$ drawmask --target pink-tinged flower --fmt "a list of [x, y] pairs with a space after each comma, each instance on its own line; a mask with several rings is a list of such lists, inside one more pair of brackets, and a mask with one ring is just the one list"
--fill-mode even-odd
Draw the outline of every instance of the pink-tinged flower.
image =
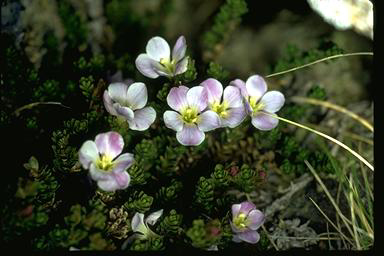
[[223, 86], [217, 79], [209, 78], [202, 82], [200, 85], [204, 87], [207, 91], [207, 97], [209, 109], [215, 112], [219, 115], [222, 127], [228, 127], [233, 128], [239, 125], [243, 121], [246, 116], [242, 98], [240, 91], [237, 87], [229, 85], [225, 88], [223, 93]]
[[89, 169], [89, 172], [92, 179], [96, 181], [99, 188], [108, 192], [127, 188], [130, 181], [130, 177], [126, 170], [128, 168], [133, 164], [133, 154], [129, 153], [120, 154], [124, 146], [124, 142], [122, 137], [119, 133], [111, 131], [113, 132], [102, 133], [97, 135], [94, 141], [89, 140], [83, 143], [79, 151], [79, 160], [84, 169]]
[[206, 108], [208, 103], [205, 89], [201, 86], [196, 86], [190, 89], [184, 86], [177, 87], [173, 87], [170, 91], [167, 97], [167, 102], [170, 107], [177, 111], [165, 111], [163, 116], [165, 124], [167, 127], [176, 131], [176, 139], [183, 145], [199, 145], [205, 138], [204, 132], [212, 130], [220, 127], [220, 118], [214, 111], [210, 110], [203, 112]]
[[244, 100], [244, 104], [247, 114], [251, 116], [252, 120], [252, 124], [257, 128], [261, 130], [270, 130], [276, 127], [279, 120], [264, 113], [273, 114], [279, 110], [284, 105], [285, 99], [284, 95], [277, 91], [271, 91], [267, 92], [267, 85], [265, 81], [260, 75], [254, 75], [250, 77], [245, 82], [239, 79], [230, 82], [230, 86], [231, 85], [237, 86], [239, 88]]
[[135, 61], [137, 69], [145, 76], [152, 78], [156, 78], [160, 76], [172, 77], [183, 73], [187, 70], [188, 58], [189, 57], [185, 57], [186, 47], [186, 41], [184, 36], [180, 36], [176, 42], [172, 51], [172, 55], [171, 56], [170, 48], [168, 44], [162, 37], [156, 36], [149, 40], [146, 46], [146, 53], [139, 55]]
[[256, 206], [252, 202], [246, 201], [239, 204], [232, 205], [232, 220], [230, 223], [232, 230], [235, 234], [233, 237], [233, 242], [239, 242], [243, 241], [254, 244], [258, 242], [260, 238], [259, 234], [256, 230], [263, 224], [265, 220], [265, 216], [260, 210], [256, 209]]
[[108, 89], [104, 91], [103, 99], [106, 110], [111, 114], [120, 117], [124, 119], [128, 122], [130, 129], [142, 131], [148, 129], [151, 124], [153, 123], [156, 118], [156, 114], [155, 110], [151, 107], [146, 107], [148, 95], [147, 94], [147, 89], [144, 83], [138, 82], [129, 85], [122, 83], [113, 83], [109, 85]]

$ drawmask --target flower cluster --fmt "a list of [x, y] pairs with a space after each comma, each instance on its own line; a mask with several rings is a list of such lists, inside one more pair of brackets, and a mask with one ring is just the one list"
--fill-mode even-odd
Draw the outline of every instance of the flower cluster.
[[[261, 130], [269, 130], [275, 128], [279, 120], [273, 117], [278, 110], [283, 106], [285, 99], [282, 93], [275, 91], [267, 92], [267, 84], [261, 76], [253, 75], [248, 78], [246, 82], [236, 79], [232, 81], [224, 88], [218, 80], [210, 78], [191, 88], [181, 85], [171, 88], [166, 99], [169, 106], [172, 110], [168, 110], [163, 113], [164, 122], [167, 127], [175, 131], [177, 140], [183, 145], [189, 146], [201, 144], [205, 138], [205, 132], [224, 127], [234, 128], [244, 121], [247, 116], [251, 117], [253, 126]], [[113, 191], [127, 188], [131, 178], [126, 170], [133, 164], [133, 154], [127, 153], [121, 154], [124, 147], [124, 139], [118, 132], [99, 133], [93, 141], [89, 140], [83, 143], [79, 151], [79, 160], [84, 169], [88, 169], [91, 178], [96, 181], [99, 188], [105, 191]], [[156, 118], [156, 111], [151, 107], [147, 106], [148, 97], [147, 88], [144, 83], [130, 81], [125, 83], [120, 79], [108, 86], [103, 95], [103, 101], [107, 112], [128, 123], [129, 129], [143, 131], [149, 128]], [[162, 37], [154, 37], [150, 39], [146, 47], [146, 53], [138, 56], [136, 60], [136, 66], [141, 73], [150, 78], [156, 78], [161, 75], [170, 78], [183, 73], [187, 70], [188, 59], [185, 55], [186, 51], [186, 41], [182, 35], [177, 41], [171, 53], [168, 43]], [[230, 225], [234, 234], [233, 241], [238, 242], [243, 241], [256, 244], [261, 238], [256, 230], [264, 223], [264, 216], [251, 201], [232, 205], [232, 219]], [[151, 214], [144, 220], [144, 214], [136, 212], [131, 221], [131, 229], [135, 233], [126, 240], [125, 246], [135, 239], [144, 240], [159, 236], [150, 229], [148, 225], [154, 225], [163, 213], [162, 209]]]

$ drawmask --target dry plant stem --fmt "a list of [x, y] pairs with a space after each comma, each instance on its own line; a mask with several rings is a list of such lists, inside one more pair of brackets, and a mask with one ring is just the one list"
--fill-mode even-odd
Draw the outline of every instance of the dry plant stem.
[[266, 229], [264, 225], [264, 224], [262, 225], [261, 226], [263, 230], [266, 234], [269, 240], [273, 246], [276, 250], [276, 251], [280, 251], [279, 250], [277, 246], [274, 242], [273, 240]]
[[353, 224], [353, 229], [355, 242], [358, 250], [361, 250], [361, 247], [359, 241], [359, 235], [357, 234], [356, 225], [357, 225], [355, 216], [354, 207], [354, 201], [352, 189], [353, 189], [352, 180], [352, 174], [350, 173], [349, 187], [350, 187], [349, 197], [351, 214], [351, 219]]
[[336, 210], [338, 214], [341, 218], [349, 232], [350, 232], [351, 236], [353, 236], [353, 233], [351, 229], [346, 220], [347, 218], [343, 215], [338, 206], [331, 195], [326, 187], [319, 176], [318, 176], [316, 172], [306, 159], [304, 161], [305, 163], [317, 181], [321, 186], [327, 196]]
[[300, 103], [307, 103], [315, 105], [317, 105], [332, 109], [347, 115], [356, 120], [366, 127], [367, 128], [372, 132], [374, 132], [374, 130], [373, 126], [369, 121], [349, 110], [345, 108], [335, 104], [327, 101], [323, 101], [305, 97], [295, 96], [291, 98], [292, 101]]
[[297, 237], [281, 236], [270, 236], [271, 238], [275, 238], [292, 239], [309, 240], [338, 240], [342, 239], [339, 237]]
[[354, 52], [356, 53], [339, 54], [323, 58], [309, 63], [304, 65], [293, 68], [283, 71], [267, 75], [266, 78], [272, 77], [284, 74], [301, 69], [315, 64], [329, 60], [338, 58], [343, 57], [364, 55], [373, 56], [373, 52]]
[[356, 225], [344, 216], [344, 215], [339, 208], [337, 204], [322, 181], [313, 168], [309, 163], [307, 160], [304, 160], [305, 163], [310, 170], [314, 176], [315, 178], [321, 186], [327, 196], [336, 210], [336, 211], [341, 218], [352, 237], [354, 237], [354, 234], [350, 226], [351, 225], [359, 232], [373, 239], [373, 234], [367, 232], [358, 227], [356, 227]]
[[348, 151], [356, 157], [361, 161], [369, 168], [373, 171], [374, 171], [374, 168], [369, 162], [356, 152], [341, 142], [337, 140], [330, 136], [315, 130], [300, 124], [284, 118], [280, 117], [275, 114], [271, 114], [263, 111], [263, 113], [267, 115], [278, 119], [283, 121], [294, 125], [304, 129], [308, 130], [321, 136], [333, 142], [342, 147]]
[[[365, 186], [366, 187], [367, 193], [370, 197], [370, 200], [374, 201], [374, 198], [370, 183], [369, 183], [366, 170], [363, 166], [361, 162], [360, 163], [360, 168], [362, 172]], [[361, 148], [362, 146], [360, 142], [358, 146], [360, 153], [362, 149]], [[373, 187], [373, 184], [372, 185]]]
[[35, 102], [23, 106], [15, 110], [14, 113], [17, 117], [20, 113], [20, 112], [26, 109], [30, 109], [36, 106], [41, 105], [57, 105], [61, 106], [65, 108], [71, 108], [67, 106], [66, 106], [59, 102]]
[[335, 225], [321, 209], [314, 200], [310, 197], [308, 197], [315, 206], [326, 219], [339, 233], [344, 239], [352, 245], [353, 245], [353, 241], [352, 243], [349, 238]]

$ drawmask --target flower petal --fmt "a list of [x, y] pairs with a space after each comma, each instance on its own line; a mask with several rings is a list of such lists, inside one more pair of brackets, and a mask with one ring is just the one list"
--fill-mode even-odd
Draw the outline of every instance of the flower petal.
[[122, 106], [118, 103], [114, 103], [113, 106], [118, 116], [122, 116], [124, 119], [128, 120], [132, 120], [134, 117], [134, 112], [128, 107]]
[[233, 217], [238, 215], [240, 212], [239, 212], [241, 208], [241, 204], [233, 204], [231, 210], [232, 208], [232, 215]]
[[122, 137], [119, 133], [112, 131], [111, 132], [103, 133], [97, 135], [95, 139], [95, 142], [98, 149], [99, 153], [108, 155], [109, 156], [113, 159], [114, 158], [121, 153], [124, 146], [124, 141]]
[[239, 79], [236, 79], [232, 81], [228, 84], [231, 86], [232, 86], [236, 87], [240, 89], [240, 92], [243, 97], [247, 97], [249, 96], [246, 88], [246, 84], [243, 80]]
[[113, 83], [108, 86], [108, 92], [111, 99], [115, 102], [117, 102], [124, 106], [126, 105], [126, 95], [128, 87], [129, 86], [123, 83]]
[[172, 61], [173, 59], [176, 63], [178, 62], [183, 58], [184, 58], [186, 50], [187, 47], [185, 38], [184, 36], [180, 36], [177, 40], [173, 48], [172, 53]]
[[224, 95], [223, 99], [226, 103], [227, 102], [229, 108], [234, 108], [243, 107], [243, 98], [241, 95], [240, 90], [238, 87], [232, 86], [227, 86], [224, 91]]
[[180, 143], [185, 146], [195, 146], [200, 144], [204, 141], [205, 137], [205, 136], [204, 132], [200, 131], [196, 125], [187, 125], [185, 124], [182, 130], [176, 133], [176, 137], [179, 142]]
[[107, 180], [111, 179], [111, 176], [112, 172], [100, 170], [94, 163], [91, 163], [89, 170], [89, 174], [93, 180], [97, 181], [102, 180]]
[[123, 189], [127, 188], [130, 182], [130, 175], [125, 171], [117, 173], [113, 173], [113, 176], [118, 186], [117, 190], [118, 189]]
[[153, 225], [154, 225], [161, 216], [163, 213], [163, 209], [160, 210], [152, 213], [146, 218], [145, 222], [148, 224]]
[[140, 233], [145, 234], [147, 230], [147, 229], [144, 223], [144, 214], [136, 212], [131, 221], [131, 228], [133, 232], [142, 232]]
[[251, 229], [254, 230], [258, 229], [264, 222], [265, 220], [265, 215], [259, 210], [258, 209], [254, 209], [249, 213], [247, 218], [250, 222], [251, 223], [247, 226]]
[[128, 120], [129, 128], [133, 130], [143, 131], [144, 130], [148, 129], [150, 125], [154, 122], [156, 118], [156, 114], [155, 110], [151, 107], [145, 107], [145, 108], [134, 111], [134, 119], [132, 120]]
[[163, 115], [164, 122], [166, 126], [167, 127], [176, 131], [180, 131], [183, 129], [183, 125], [182, 116], [178, 113], [174, 111], [165, 111]]
[[115, 165], [112, 171], [113, 173], [117, 173], [125, 171], [128, 168], [133, 164], [134, 158], [133, 154], [129, 153], [126, 153], [122, 154], [113, 161], [113, 162]]
[[120, 187], [116, 181], [117, 180], [112, 177], [108, 178], [110, 179], [105, 180], [101, 180], [97, 181], [97, 184], [100, 189], [107, 192], [113, 192], [119, 189], [120, 189]]
[[211, 78], [204, 80], [200, 85], [204, 87], [207, 92], [207, 98], [208, 102], [212, 104], [212, 103], [216, 102], [221, 103], [221, 98], [223, 94], [223, 87], [221, 83], [218, 80]]
[[245, 214], [247, 215], [251, 210], [256, 209], [256, 207], [252, 202], [248, 201], [245, 201], [241, 203], [241, 205], [240, 212]]
[[85, 170], [89, 168], [91, 163], [96, 161], [99, 157], [99, 152], [97, 147], [94, 141], [89, 140], [85, 142], [84, 142], [79, 151], [79, 160]]
[[146, 46], [146, 51], [149, 57], [153, 59], [158, 62], [163, 58], [169, 59], [170, 57], [170, 48], [168, 44], [162, 37], [157, 36], [152, 38], [148, 41], [148, 42]]
[[222, 127], [227, 127], [234, 128], [240, 124], [245, 118], [246, 116], [246, 112], [244, 107], [237, 107], [239, 108], [234, 108], [227, 110], [228, 114], [229, 115], [225, 118], [221, 118], [221, 123]]
[[141, 54], [136, 58], [135, 62], [137, 69], [145, 76], [151, 78], [156, 78], [160, 75], [159, 74], [155, 68], [157, 66], [158, 62], [157, 62], [151, 58], [146, 54]]
[[189, 108], [190, 107], [197, 107], [199, 112], [203, 111], [207, 106], [208, 103], [206, 90], [204, 90], [204, 87], [200, 86], [196, 86], [189, 89], [186, 96]]
[[111, 115], [115, 115], [116, 117], [117, 113], [114, 107], [113, 106], [114, 103], [107, 90], [105, 90], [103, 95], [103, 99], [104, 105], [106, 109]]
[[260, 239], [260, 237], [259, 232], [250, 230], [250, 231], [239, 233], [238, 236], [239, 239], [249, 243], [253, 244], [257, 243]]
[[256, 97], [256, 100], [259, 100], [264, 94], [267, 90], [267, 85], [265, 81], [261, 76], [257, 75], [252, 75], [254, 76], [249, 77], [246, 82], [246, 88], [249, 95], [249, 96], [254, 97]]
[[235, 234], [234, 236], [233, 234], [232, 241], [238, 243], [242, 242], [242, 240], [240, 239], [238, 234]]
[[208, 110], [198, 116], [198, 128], [203, 132], [212, 130], [220, 127], [221, 125], [220, 118], [216, 112], [209, 110]]
[[265, 110], [267, 112], [274, 113], [278, 111], [284, 105], [285, 99], [284, 95], [281, 93], [277, 91], [270, 91], [266, 93], [265, 93], [261, 99], [260, 102], [264, 104], [263, 110]]
[[127, 101], [127, 105], [133, 110], [134, 110], [142, 108], [146, 105], [148, 96], [147, 93], [147, 89], [145, 84], [140, 82], [137, 82], [132, 84], [128, 87], [127, 94], [127, 98], [126, 96]]
[[188, 106], [187, 99], [187, 97], [186, 96], [189, 89], [188, 87], [184, 86], [181, 86], [177, 87], [172, 87], [167, 97], [167, 102], [170, 107], [175, 110], [180, 112], [182, 108]]
[[261, 113], [257, 113], [257, 115], [253, 116], [252, 117], [252, 124], [257, 128], [261, 130], [270, 130], [276, 127], [278, 123], [279, 120], [268, 115]]
[[182, 74], [183, 73], [187, 71], [188, 63], [188, 59], [190, 58], [186, 57], [184, 58], [180, 61], [176, 63], [174, 75]]

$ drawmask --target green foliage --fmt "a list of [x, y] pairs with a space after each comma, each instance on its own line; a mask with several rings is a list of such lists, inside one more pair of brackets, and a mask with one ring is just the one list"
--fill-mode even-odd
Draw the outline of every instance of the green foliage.
[[128, 199], [126, 203], [124, 203], [124, 207], [128, 210], [134, 211], [136, 212], [143, 213], [147, 212], [150, 208], [153, 202], [153, 197], [146, 194], [142, 191], [138, 192], [139, 191], [135, 191]]
[[234, 182], [239, 190], [243, 191], [247, 193], [248, 193], [256, 189], [258, 182], [257, 184], [258, 179], [258, 175], [257, 171], [245, 164], [243, 164], [240, 169], [238, 173], [236, 174], [234, 178]]
[[35, 90], [34, 89], [33, 98], [37, 101], [47, 101], [58, 100], [62, 100], [64, 95], [60, 93], [60, 89], [59, 82], [55, 80], [47, 80], [40, 86]]
[[242, 0], [228, 0], [221, 6], [219, 11], [214, 18], [213, 24], [211, 28], [203, 34], [202, 41], [203, 46], [205, 50], [211, 51], [215, 50], [217, 46], [228, 38], [231, 33], [241, 21], [241, 16], [245, 14], [248, 10], [247, 6], [246, 1]]
[[214, 62], [210, 62], [209, 65], [209, 67], [207, 71], [207, 76], [210, 77], [214, 78], [220, 81], [223, 81], [228, 79], [229, 77], [229, 72], [223, 68], [220, 64]]
[[321, 100], [325, 100], [327, 99], [327, 95], [325, 89], [317, 85], [315, 85], [307, 92], [307, 96], [310, 98]]
[[160, 234], [168, 236], [175, 236], [180, 234], [183, 230], [182, 226], [181, 228], [183, 218], [182, 215], [177, 213], [176, 210], [172, 209], [167, 216], [164, 217], [157, 227], [157, 233]]
[[62, 21], [66, 34], [66, 39], [70, 48], [83, 47], [86, 43], [88, 30], [84, 22], [78, 14], [67, 0], [63, 1], [59, 1], [59, 6], [58, 13]]
[[158, 237], [154, 238], [151, 238], [147, 240], [142, 240], [136, 239], [132, 244], [129, 249], [133, 251], [159, 251], [164, 249], [164, 242], [162, 237]]
[[214, 182], [212, 178], [210, 178], [200, 177], [200, 178], [196, 186], [195, 199], [195, 203], [203, 209], [208, 212], [210, 212], [213, 206], [212, 202], [214, 201]]
[[175, 200], [178, 198], [179, 193], [180, 193], [183, 186], [181, 182], [176, 180], [172, 180], [171, 183], [171, 185], [166, 187], [166, 186], [161, 187], [158, 192], [157, 192], [155, 197], [157, 202], [159, 202], [165, 204], [169, 204], [176, 201]]
[[92, 76], [88, 76], [90, 77], [81, 77], [79, 82], [79, 86], [82, 93], [89, 101], [91, 97], [93, 92], [94, 86], [94, 80]]
[[231, 177], [228, 171], [229, 170], [224, 169], [224, 166], [220, 164], [217, 164], [214, 169], [213, 173], [211, 175], [211, 179], [212, 177], [215, 188], [218, 187], [224, 187], [230, 184]]
[[149, 170], [154, 164], [155, 161], [158, 157], [159, 153], [157, 149], [156, 141], [154, 138], [153, 140], [143, 139], [140, 143], [136, 144], [134, 152], [135, 156], [135, 160], [137, 161], [137, 165], [138, 165], [145, 171]]
[[95, 54], [88, 60], [83, 56], [81, 56], [78, 60], [73, 63], [75, 68], [82, 73], [88, 73], [97, 74], [103, 71], [104, 66], [105, 68], [106, 63], [106, 59], [104, 55], [100, 54]]
[[285, 51], [285, 55], [281, 58], [278, 61], [274, 66], [272, 73], [283, 71], [292, 68], [307, 64], [316, 60], [335, 55], [343, 53], [343, 50], [332, 41], [321, 41], [317, 48], [312, 49], [305, 51], [301, 51], [296, 45], [290, 44], [287, 45]]
[[197, 219], [192, 222], [192, 227], [187, 230], [186, 235], [191, 241], [192, 246], [202, 249], [207, 249], [213, 245], [216, 245], [220, 239], [221, 235], [221, 224], [219, 220], [215, 219], [211, 221], [206, 224], [203, 219]]
[[134, 186], [135, 185], [143, 185], [147, 183], [147, 179], [150, 177], [150, 173], [147, 172], [141, 167], [136, 163], [134, 163], [128, 170], [128, 172], [131, 178], [130, 184]]

